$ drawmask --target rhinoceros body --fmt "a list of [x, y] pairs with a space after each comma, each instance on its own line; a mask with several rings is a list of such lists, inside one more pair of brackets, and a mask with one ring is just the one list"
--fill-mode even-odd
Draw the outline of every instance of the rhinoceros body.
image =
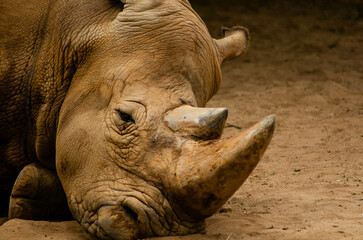
[[215, 213], [241, 185], [257, 164], [271, 139], [274, 127], [274, 116], [269, 117], [237, 136], [227, 139], [219, 139], [227, 117], [227, 108], [211, 109], [203, 108], [207, 102], [218, 90], [221, 79], [220, 64], [225, 60], [239, 55], [248, 49], [248, 32], [243, 26], [225, 30], [225, 38], [217, 40], [211, 38], [204, 24], [186, 0], [98, 0], [40, 1], [3, 0], [0, 4], [0, 82], [0, 197], [4, 209], [10, 196], [9, 218], [54, 219], [67, 217], [68, 209], [89, 234], [102, 239], [133, 239], [154, 236], [182, 235], [204, 231], [204, 219]]

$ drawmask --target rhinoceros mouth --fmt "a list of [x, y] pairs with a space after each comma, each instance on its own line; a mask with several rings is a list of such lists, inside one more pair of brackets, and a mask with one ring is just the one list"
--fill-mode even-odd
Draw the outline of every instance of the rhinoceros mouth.
[[181, 221], [173, 210], [166, 199], [161, 204], [149, 201], [152, 199], [141, 199], [133, 196], [125, 198], [117, 204], [105, 204], [101, 205], [98, 211], [98, 228], [97, 235], [102, 238], [121, 239], [131, 239], [144, 238], [156, 236], [162, 236], [183, 235], [197, 233], [203, 231], [205, 227], [204, 221], [198, 222], [191, 222]]

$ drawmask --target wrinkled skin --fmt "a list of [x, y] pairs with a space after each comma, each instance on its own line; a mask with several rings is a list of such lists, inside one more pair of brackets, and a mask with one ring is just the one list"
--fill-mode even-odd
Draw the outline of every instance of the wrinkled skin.
[[[98, 1], [76, 1], [48, 3], [34, 0], [26, 3], [21, 14], [32, 19], [20, 20], [18, 10], [2, 3], [6, 11], [0, 24], [2, 32], [1, 43], [1, 103], [9, 102], [1, 107], [1, 167], [8, 172], [0, 172], [1, 182], [12, 183], [20, 170], [33, 161], [50, 170], [55, 169], [64, 190], [69, 207], [74, 217], [92, 236], [103, 239], [130, 239], [153, 236], [182, 235], [203, 231], [205, 218], [216, 212], [240, 186], [257, 164], [272, 137], [274, 118], [270, 117], [235, 138], [218, 140], [222, 132], [227, 113], [225, 109], [206, 111], [200, 109], [218, 90], [221, 79], [220, 65], [223, 61], [243, 53], [248, 46], [248, 32], [242, 27], [226, 30], [226, 38], [219, 40], [212, 39], [202, 21], [187, 1], [180, 0]], [[192, 115], [193, 110], [197, 115], [203, 111], [204, 125], [192, 119], [188, 124], [177, 119]], [[17, 23], [10, 29], [4, 23], [4, 19]], [[28, 181], [26, 177], [19, 177], [15, 186]], [[34, 7], [34, 2], [41, 2], [42, 8]], [[24, 216], [21, 212], [10, 216]], [[232, 176], [232, 180], [226, 180], [227, 175]], [[14, 202], [9, 209], [16, 209]]]

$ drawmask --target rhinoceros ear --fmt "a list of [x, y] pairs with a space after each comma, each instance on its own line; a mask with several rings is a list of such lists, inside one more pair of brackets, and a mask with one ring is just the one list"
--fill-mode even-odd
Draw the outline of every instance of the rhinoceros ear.
[[232, 28], [227, 28], [223, 27], [222, 29], [223, 35], [224, 33], [224, 38], [217, 40], [215, 40], [220, 56], [220, 63], [222, 63], [227, 60], [238, 56], [247, 51], [248, 47], [249, 47], [250, 35], [248, 29], [244, 27], [240, 26], [236, 26]]

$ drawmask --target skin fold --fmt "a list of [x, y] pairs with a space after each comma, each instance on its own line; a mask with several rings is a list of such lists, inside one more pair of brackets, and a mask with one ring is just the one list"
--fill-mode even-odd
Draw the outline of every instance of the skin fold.
[[[4, 204], [13, 189], [10, 200], [10, 217], [36, 219], [45, 203], [64, 209], [66, 201], [73, 216], [92, 237], [102, 239], [134, 239], [154, 236], [183, 235], [204, 231], [204, 219], [215, 213], [241, 185], [257, 164], [272, 137], [275, 118], [271, 116], [232, 139], [220, 139], [228, 113], [227, 109], [205, 109], [206, 102], [218, 91], [221, 80], [221, 65], [225, 60], [238, 56], [247, 50], [249, 38], [248, 30], [242, 27], [224, 28], [225, 38], [217, 40], [211, 37], [204, 23], [186, 0], [127, 0], [74, 1], [6, 0], [0, 3], [0, 77], [1, 81], [0, 132], [0, 161], [1, 197]], [[64, 218], [67, 214], [60, 215], [56, 209], [40, 218]], [[52, 201], [56, 195], [64, 201]], [[15, 184], [16, 177], [24, 167]]]

